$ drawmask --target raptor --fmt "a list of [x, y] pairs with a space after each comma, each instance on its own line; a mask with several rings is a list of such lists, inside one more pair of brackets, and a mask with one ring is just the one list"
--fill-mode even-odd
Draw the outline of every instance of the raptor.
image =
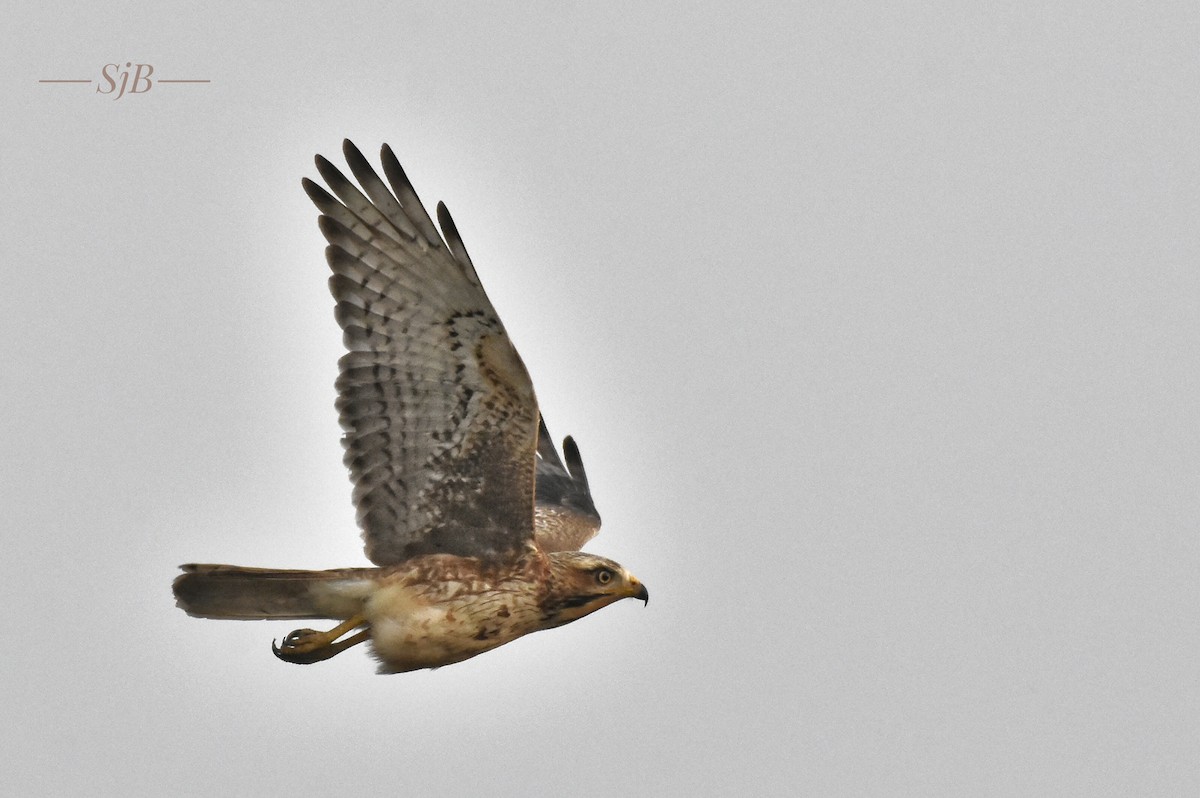
[[568, 436], [559, 455], [542, 418], [529, 375], [482, 286], [448, 210], [439, 202], [436, 227], [388, 145], [381, 147], [384, 181], [348, 139], [342, 150], [358, 186], [321, 155], [315, 165], [329, 190], [306, 178], [302, 186], [320, 211], [335, 310], [347, 351], [339, 362], [337, 405], [357, 516], [372, 567], [309, 571], [188, 563], [172, 585], [178, 606], [194, 617], [222, 619], [327, 619], [337, 623], [327, 630], [297, 629], [271, 648], [282, 661], [304, 664], [325, 660], [357, 644], [368, 643], [384, 674], [438, 667], [468, 659], [532, 632], [564, 625], [628, 596], [648, 602], [647, 588], [617, 562], [578, 550], [599, 531], [600, 523], [577, 445]]

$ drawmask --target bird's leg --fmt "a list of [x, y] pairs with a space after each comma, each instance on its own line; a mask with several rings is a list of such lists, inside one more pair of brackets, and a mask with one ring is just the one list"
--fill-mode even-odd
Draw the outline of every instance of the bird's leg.
[[276, 656], [285, 661], [297, 664], [310, 664], [328, 659], [345, 650], [370, 638], [370, 629], [364, 629], [339, 642], [341, 636], [365, 624], [365, 617], [356, 614], [327, 632], [308, 629], [296, 630], [287, 635], [280, 646], [272, 645], [272, 649]]

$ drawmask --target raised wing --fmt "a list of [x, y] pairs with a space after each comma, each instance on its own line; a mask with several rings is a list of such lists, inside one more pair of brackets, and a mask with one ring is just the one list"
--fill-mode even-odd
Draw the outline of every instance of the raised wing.
[[593, 502], [578, 447], [570, 436], [563, 440], [563, 450], [566, 461], [565, 468], [543, 419], [539, 418], [539, 433], [537, 453], [536, 484], [535, 537], [539, 547], [547, 551], [578, 550], [600, 531], [601, 520]]
[[334, 195], [306, 178], [303, 187], [322, 213], [318, 223], [329, 244], [326, 253], [333, 275], [329, 282], [348, 353], [340, 359], [336, 385], [346, 464], [354, 484], [353, 495], [368, 557], [378, 565], [392, 565], [421, 554], [441, 552], [492, 559], [511, 559], [532, 539], [538, 408], [529, 375], [481, 285], [447, 209], [439, 202], [438, 215], [444, 242], [388, 145], [380, 154], [390, 190], [348, 139], [342, 150], [361, 191], [324, 157], [316, 157], [316, 167]]

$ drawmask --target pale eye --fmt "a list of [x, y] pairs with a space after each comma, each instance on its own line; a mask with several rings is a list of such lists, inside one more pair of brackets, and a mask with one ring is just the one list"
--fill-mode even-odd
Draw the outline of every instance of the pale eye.
[[607, 569], [602, 569], [596, 572], [596, 579], [599, 584], [606, 585], [612, 581], [614, 575], [612, 571]]

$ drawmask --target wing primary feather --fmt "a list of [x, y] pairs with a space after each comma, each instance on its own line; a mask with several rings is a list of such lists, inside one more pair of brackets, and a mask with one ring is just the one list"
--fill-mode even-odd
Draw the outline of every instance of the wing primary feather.
[[549, 551], [577, 550], [600, 530], [601, 520], [592, 500], [577, 446], [570, 436], [563, 441], [563, 449], [568, 465], [564, 468], [544, 420], [540, 418], [536, 478], [536, 503], [538, 515], [542, 520], [535, 533], [539, 545]]
[[537, 453], [543, 460], [556, 467], [562, 469], [563, 467], [543, 417], [539, 413], [539, 432]]
[[585, 490], [588, 489], [588, 483], [579, 448], [571, 436], [564, 438], [563, 445], [564, 454], [569, 472], [574, 479], [582, 483]]
[[327, 212], [327, 208], [339, 206], [335, 198], [321, 186], [309, 178], [302, 178], [302, 186], [306, 194], [323, 213]]
[[437, 208], [438, 223], [441, 227], [448, 246], [455, 259], [461, 266], [469, 279], [476, 285], [481, 285], [468, 253], [451, 215], [446, 205], [439, 201]]
[[391, 185], [396, 197], [418, 230], [433, 249], [441, 245], [441, 238], [437, 230], [389, 145], [384, 144], [381, 149], [381, 159], [385, 175]]
[[[458, 266], [447, 258], [445, 263], [414, 262], [406, 253], [394, 250], [386, 252], [377, 247], [375, 242], [367, 241], [333, 217], [321, 217], [319, 224], [330, 245], [326, 250], [326, 257], [331, 270], [379, 293], [391, 296], [401, 293], [410, 304], [419, 305], [426, 310], [452, 308], [459, 293], [461, 280]], [[445, 277], [438, 280], [428, 279], [433, 274]]]
[[314, 159], [318, 171], [333, 193], [339, 199], [352, 211], [367, 204], [367, 200], [349, 180], [342, 174], [340, 170], [324, 157], [318, 154]]
[[[385, 238], [401, 244], [412, 239], [400, 229], [379, 209], [336, 167], [322, 156], [318, 155], [315, 160], [318, 170], [337, 198], [341, 200], [346, 210], [361, 223], [367, 240], [375, 240], [380, 233]], [[354, 228], [353, 220], [343, 219], [348, 227]], [[335, 213], [327, 212], [332, 217]]]
[[419, 234], [409, 217], [407, 212], [383, 182], [357, 147], [348, 139], [343, 142], [343, 152], [352, 172], [360, 185], [378, 209], [394, 226], [410, 239], [416, 239]]

